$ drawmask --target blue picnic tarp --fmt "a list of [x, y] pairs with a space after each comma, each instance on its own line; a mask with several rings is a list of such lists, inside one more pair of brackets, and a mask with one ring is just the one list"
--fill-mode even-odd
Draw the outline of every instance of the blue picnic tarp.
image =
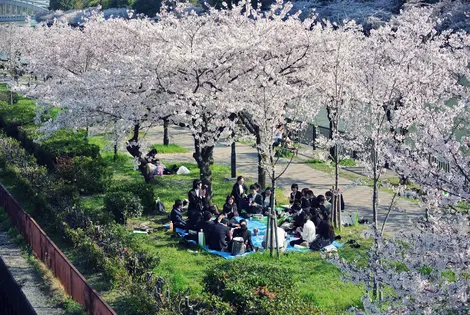
[[[247, 225], [248, 229], [252, 231], [256, 228], [259, 230], [258, 235], [252, 235], [252, 240], [254, 247], [262, 247], [262, 243], [264, 239], [264, 236], [266, 233], [267, 224], [266, 224], [265, 220], [247, 219]], [[203, 249], [211, 253], [220, 256], [226, 259], [231, 260], [239, 257], [243, 257], [254, 253], [254, 251], [245, 253], [240, 255], [232, 256], [231, 253], [212, 250], [210, 250], [207, 246]], [[301, 252], [310, 251], [310, 249], [302, 248], [296, 248], [290, 245], [290, 241], [298, 239], [293, 236], [295, 235], [288, 234], [286, 238], [288, 245], [285, 251]], [[186, 231], [182, 229], [176, 228], [175, 231], [182, 237], [186, 236]], [[343, 247], [344, 245], [335, 241], [333, 244], [336, 247]], [[170, 224], [166, 224], [168, 225], [164, 225], [164, 228], [170, 228]], [[238, 221], [242, 219], [241, 217], [235, 217]], [[192, 243], [197, 244], [195, 241], [188, 241]]]

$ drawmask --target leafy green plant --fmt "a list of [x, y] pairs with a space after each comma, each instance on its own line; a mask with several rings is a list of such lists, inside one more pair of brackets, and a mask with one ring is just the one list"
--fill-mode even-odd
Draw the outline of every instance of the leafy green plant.
[[86, 131], [82, 130], [75, 132], [68, 130], [60, 130], [48, 138], [39, 142], [37, 146], [35, 146], [35, 155], [39, 163], [47, 166], [51, 169], [53, 169], [57, 158], [65, 156], [69, 157], [82, 156], [97, 158], [99, 155], [99, 147], [88, 143]]
[[217, 265], [208, 271], [204, 281], [206, 291], [221, 298], [235, 308], [237, 314], [311, 314], [320, 313], [318, 309], [311, 303], [306, 303], [301, 299], [296, 291], [297, 286], [292, 275], [292, 271], [286, 266], [275, 265], [267, 261], [245, 260], [236, 260], [232, 262], [225, 262]]
[[134, 195], [139, 197], [145, 213], [150, 213], [155, 210], [155, 200], [156, 200], [155, 196], [154, 185], [142, 181], [138, 182], [122, 182], [116, 183], [112, 185], [108, 188], [107, 192], [129, 192]]
[[54, 173], [56, 178], [75, 186], [81, 193], [87, 195], [104, 192], [111, 181], [112, 173], [107, 164], [99, 157], [93, 159], [89, 157], [81, 156], [77, 156], [73, 158], [67, 157], [58, 157], [57, 160]]
[[143, 207], [139, 198], [130, 192], [120, 192], [112, 192], [107, 194], [104, 199], [105, 210], [113, 214], [116, 222], [122, 224], [126, 224], [128, 217], [137, 217], [143, 214]]

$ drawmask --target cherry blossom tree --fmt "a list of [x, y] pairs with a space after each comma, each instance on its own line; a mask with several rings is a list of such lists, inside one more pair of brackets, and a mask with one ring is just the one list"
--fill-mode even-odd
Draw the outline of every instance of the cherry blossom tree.
[[[0, 37], [3, 39], [0, 43], [0, 54], [3, 60], [0, 61], [0, 65], [1, 67], [9, 77], [12, 85], [18, 84], [20, 77], [25, 73], [25, 61], [22, 52], [24, 39], [26, 31], [26, 27], [17, 26], [11, 23], [0, 24]], [[10, 88], [10, 104], [13, 105], [13, 92]]]
[[[360, 58], [364, 44], [364, 36], [362, 32], [362, 28], [353, 21], [347, 22], [339, 26], [324, 20], [322, 31], [322, 40], [316, 45], [316, 49], [319, 53], [309, 70], [311, 71], [310, 78], [321, 78], [321, 84], [316, 84], [315, 98], [322, 106], [326, 107], [329, 124], [329, 140], [328, 144], [330, 157], [333, 160], [335, 168], [335, 176], [334, 195], [339, 197], [339, 189], [338, 185], [339, 179], [338, 173], [339, 163], [339, 150], [340, 138], [345, 135], [339, 133], [339, 127], [345, 110], [354, 110], [353, 104], [357, 98], [357, 80], [359, 76], [359, 70], [357, 66], [360, 62]], [[333, 205], [333, 224], [341, 229], [341, 212], [336, 202]]]
[[[469, 295], [470, 289], [468, 278], [470, 259], [468, 231], [468, 221], [466, 217], [455, 213], [442, 213], [438, 216], [417, 223], [417, 231], [409, 232], [400, 232], [390, 238], [379, 237], [375, 232], [366, 232], [366, 237], [375, 237], [375, 241], [368, 253], [368, 261], [365, 266], [357, 261], [347, 263], [343, 260], [332, 261], [340, 268], [346, 281], [365, 285], [367, 292], [362, 299], [364, 310], [358, 309], [352, 310], [357, 314], [466, 314], [469, 310]], [[374, 291], [378, 286], [384, 289], [381, 293], [374, 296], [369, 293]]]
[[361, 63], [357, 64], [361, 72], [357, 79], [356, 100], [353, 104], [354, 108], [345, 112], [345, 128], [349, 138], [348, 145], [359, 153], [359, 158], [366, 162], [373, 181], [373, 195], [372, 199], [374, 223], [377, 227], [377, 210], [378, 182], [386, 164], [392, 165], [397, 152], [393, 148], [402, 143], [420, 115], [420, 110], [428, 104], [436, 104], [452, 97], [459, 88], [456, 74], [458, 69], [462, 69], [462, 60], [452, 52], [458, 35], [447, 31], [439, 33], [434, 29], [438, 22], [432, 18], [431, 9], [410, 9], [384, 26], [372, 31], [365, 41]]

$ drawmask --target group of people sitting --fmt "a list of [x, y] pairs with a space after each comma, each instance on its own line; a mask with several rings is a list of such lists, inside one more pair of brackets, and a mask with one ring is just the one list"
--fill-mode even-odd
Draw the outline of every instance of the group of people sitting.
[[[233, 187], [231, 194], [226, 197], [226, 201], [220, 213], [215, 205], [210, 205], [207, 198], [208, 188], [199, 180], [193, 181], [193, 187], [188, 193], [188, 201], [176, 200], [171, 213], [170, 217], [174, 227], [186, 230], [188, 239], [197, 240], [197, 232], [203, 232], [206, 244], [210, 249], [220, 251], [231, 251], [233, 246], [237, 242], [242, 241], [245, 251], [253, 251], [252, 233], [248, 228], [245, 218], [255, 215], [266, 215], [271, 212], [279, 217], [287, 218], [281, 226], [277, 228], [277, 245], [282, 251], [287, 247], [286, 238], [286, 233], [293, 233], [298, 239], [291, 242], [292, 246], [299, 245], [315, 249], [316, 246], [325, 246], [331, 243], [335, 237], [333, 229], [330, 224], [331, 206], [329, 202], [333, 194], [329, 191], [324, 195], [315, 196], [311, 190], [307, 189], [298, 190], [298, 184], [292, 184], [289, 202], [291, 206], [284, 212], [272, 210], [273, 199], [272, 191], [269, 187], [261, 191], [261, 187], [258, 183], [251, 185], [249, 191], [244, 183], [244, 178], [240, 175]], [[268, 248], [277, 246], [275, 241], [271, 244], [269, 235], [265, 235], [263, 242], [267, 242]], [[187, 204], [188, 221], [183, 219], [184, 208]], [[244, 219], [236, 221], [242, 215]], [[252, 231], [256, 235], [258, 231]]]
[[[305, 188], [300, 191], [297, 184], [292, 184], [289, 201], [291, 205], [289, 212], [294, 218], [293, 223], [289, 226], [298, 238], [298, 239], [290, 242], [291, 246], [302, 245], [317, 250], [332, 243], [335, 238], [335, 234], [330, 222], [333, 194], [330, 190], [323, 195], [315, 196], [311, 189]], [[344, 212], [344, 201], [341, 195], [341, 207]]]

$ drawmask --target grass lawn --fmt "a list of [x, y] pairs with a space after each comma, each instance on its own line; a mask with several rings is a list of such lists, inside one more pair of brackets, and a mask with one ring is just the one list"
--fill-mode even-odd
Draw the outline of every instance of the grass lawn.
[[[207, 270], [216, 264], [228, 261], [200, 250], [196, 245], [186, 245], [177, 237], [165, 230], [162, 225], [169, 222], [167, 214], [129, 219], [127, 227], [130, 234], [136, 226], [143, 225], [156, 228], [156, 232], [149, 234], [131, 234], [134, 241], [149, 252], [156, 253], [160, 258], [160, 264], [152, 270], [155, 274], [163, 277], [172, 291], [186, 292], [190, 296], [203, 294], [203, 279]], [[340, 273], [336, 267], [321, 257], [318, 252], [309, 252], [305, 253], [284, 253], [279, 260], [271, 258], [268, 253], [262, 254], [258, 253], [239, 259], [268, 261], [274, 265], [282, 265], [288, 267], [288, 271], [294, 278], [299, 288], [299, 293], [304, 299], [305, 303], [314, 303], [326, 314], [344, 313], [349, 307], [359, 305], [364, 289], [355, 285], [342, 282]], [[77, 250], [70, 247], [56, 229], [52, 227], [45, 231], [88, 280], [91, 285], [119, 312], [119, 300], [123, 293], [119, 288], [112, 288], [110, 283], [105, 283], [101, 274], [89, 269]], [[178, 166], [185, 165], [192, 173], [188, 175], [176, 175], [157, 177], [155, 181], [155, 194], [164, 204], [168, 213], [175, 199], [186, 199], [194, 179], [199, 178], [199, 170], [195, 163], [179, 163]], [[135, 167], [135, 161], [127, 154], [119, 153], [116, 160], [112, 153], [107, 152], [102, 155], [104, 160], [113, 172], [113, 182], [143, 182], [143, 177]], [[234, 181], [229, 179], [230, 167], [223, 165], [212, 165], [213, 185], [213, 203], [221, 209], [227, 195], [231, 192]], [[342, 242], [346, 243], [348, 239], [356, 239], [362, 248], [356, 249], [346, 247], [338, 250], [341, 257], [359, 264], [366, 262], [366, 252], [372, 241], [360, 238], [361, 227], [353, 227], [342, 230]], [[0, 177], [0, 181], [13, 193], [27, 211], [33, 214], [41, 225], [41, 215], [34, 213], [35, 205], [29, 202], [24, 190], [9, 179]], [[101, 211], [103, 204], [104, 194], [97, 194], [90, 196], [82, 197], [81, 202], [86, 208]], [[90, 142], [104, 148], [109, 141], [102, 135], [90, 138]], [[278, 204], [287, 204], [286, 196], [280, 191], [276, 196]], [[254, 179], [246, 178], [246, 185], [252, 184]], [[172, 151], [184, 149], [173, 147]], [[164, 149], [157, 149], [161, 153], [165, 153]]]
[[158, 153], [158, 154], [162, 154], [181, 153], [188, 153], [191, 152], [187, 149], [178, 145], [174, 144], [170, 144], [167, 146], [166, 146], [162, 144], [155, 144], [150, 147], [152, 149], [156, 149]]
[[[145, 216], [128, 220], [128, 227], [130, 234], [134, 227], [143, 226], [157, 228], [156, 232], [148, 235], [144, 234], [134, 234], [133, 239], [150, 252], [155, 253], [161, 258], [160, 264], [152, 271], [164, 278], [172, 291], [186, 291], [190, 295], [197, 295], [203, 293], [203, 278], [206, 271], [216, 264], [226, 261], [220, 257], [209, 254], [196, 246], [182, 243], [180, 238], [168, 232], [162, 225], [169, 222], [168, 215]], [[300, 293], [307, 303], [313, 303], [327, 314], [343, 313], [346, 309], [354, 305], [361, 305], [360, 300], [364, 292], [362, 288], [352, 284], [346, 284], [342, 282], [340, 273], [336, 267], [320, 257], [319, 252], [297, 253], [283, 253], [280, 260], [270, 258], [268, 253], [262, 254], [257, 253], [240, 259], [268, 260], [275, 264], [288, 266], [299, 286]], [[175, 199], [183, 199], [187, 197], [187, 192], [191, 187], [193, 179], [197, 178], [198, 170], [195, 164], [189, 163], [180, 163], [190, 169], [193, 174], [164, 176], [156, 178], [155, 193], [165, 205], [168, 213]], [[342, 230], [343, 243], [350, 239], [356, 239], [362, 248], [354, 249], [347, 246], [340, 250], [340, 256], [350, 261], [365, 263], [367, 250], [373, 241], [360, 238], [363, 227], [349, 227]], [[114, 173], [113, 179], [117, 181], [142, 181], [139, 171], [134, 170], [134, 161], [126, 155], [120, 153], [118, 161], [113, 161], [112, 154], [105, 154], [104, 159], [112, 166]], [[225, 179], [230, 172], [230, 167], [223, 165], [213, 165], [214, 194], [213, 201], [219, 208], [223, 205], [226, 195], [232, 190], [233, 182]], [[82, 200], [89, 207], [103, 207], [103, 198], [99, 194]], [[106, 286], [101, 288], [105, 290], [100, 292], [112, 305], [114, 300], [119, 296], [116, 290], [106, 291]], [[278, 202], [284, 203], [288, 200], [282, 199]], [[95, 284], [100, 284], [97, 279]]]

